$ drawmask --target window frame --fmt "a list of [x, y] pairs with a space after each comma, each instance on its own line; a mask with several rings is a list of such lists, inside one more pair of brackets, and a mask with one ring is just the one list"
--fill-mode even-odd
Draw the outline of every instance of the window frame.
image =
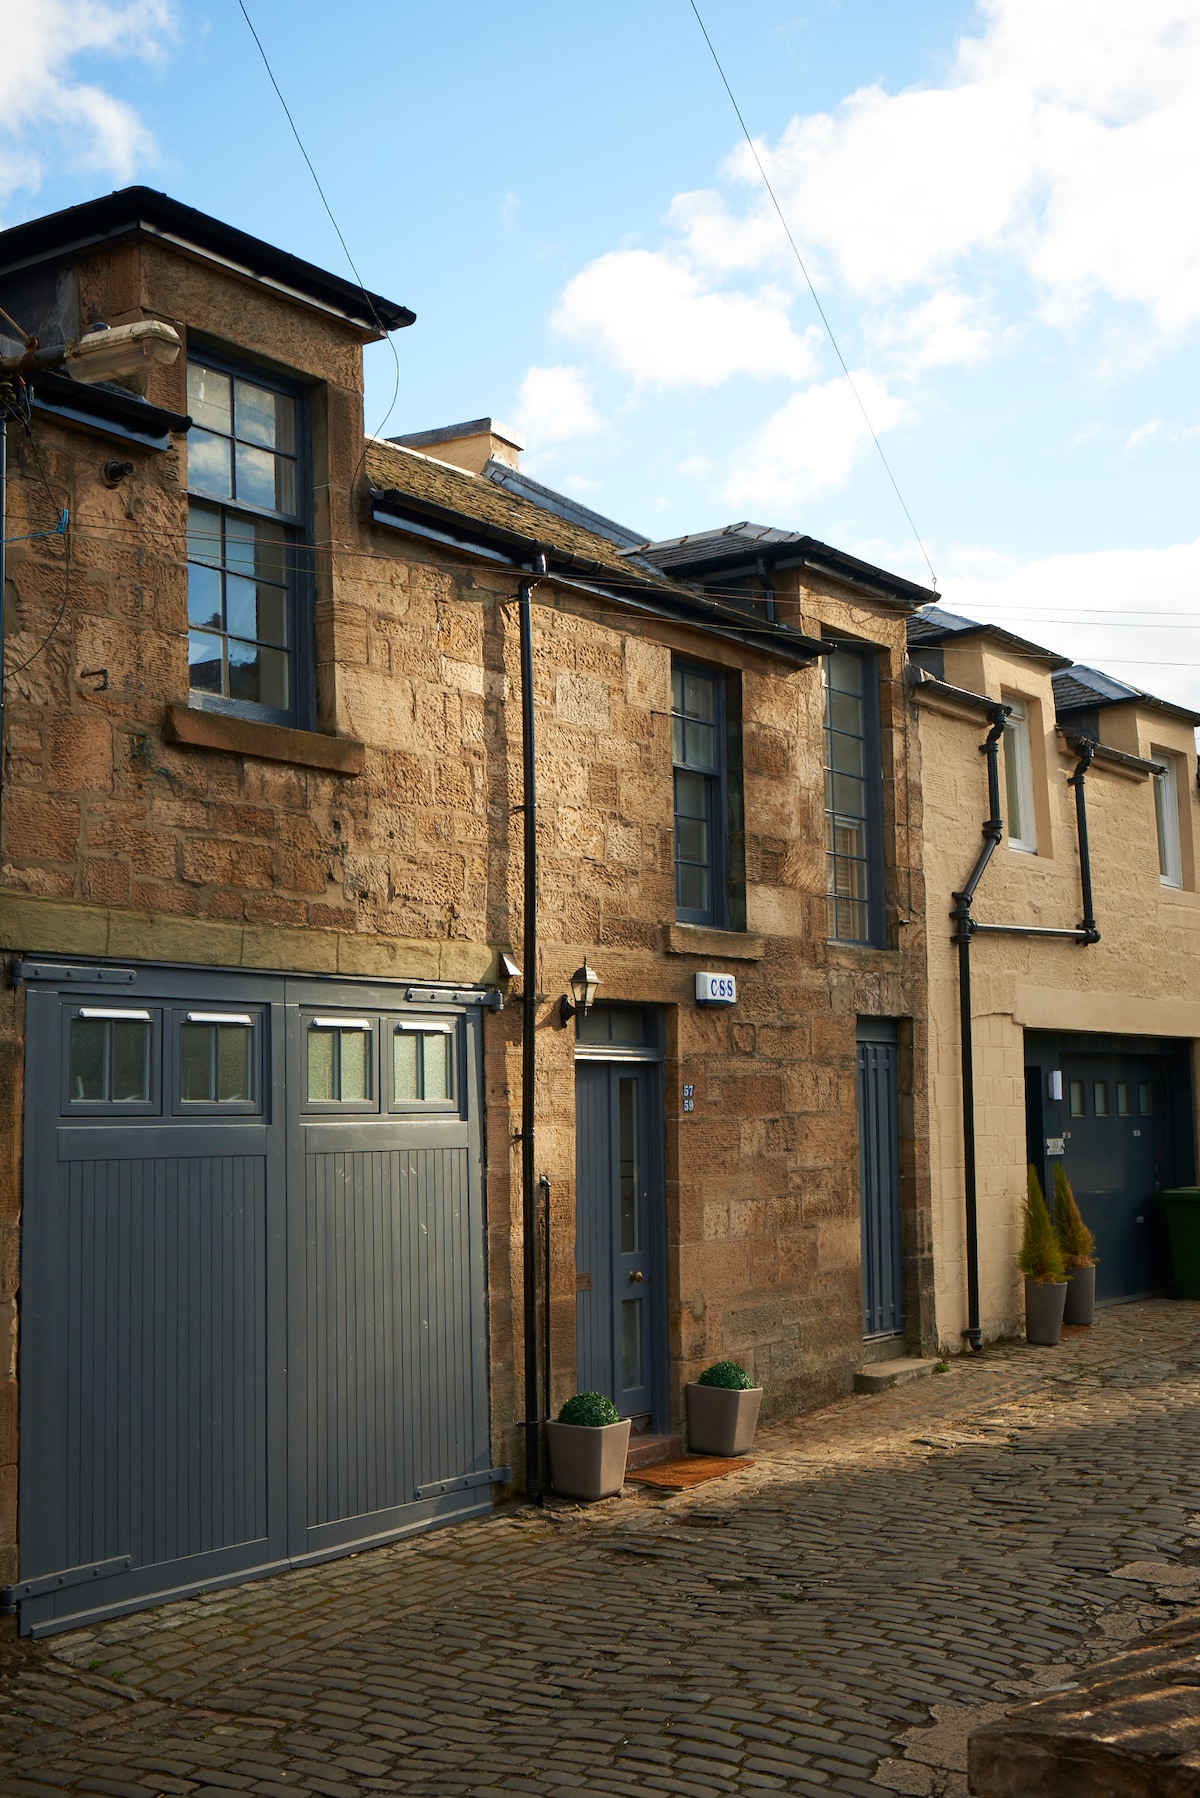
[[[453, 1014], [424, 1016], [405, 1013], [388, 1015], [384, 1025], [388, 1044], [386, 1110], [391, 1115], [427, 1116], [462, 1116], [464, 1083], [462, 1064], [464, 1049], [459, 1017]], [[439, 1036], [448, 1040], [448, 1069], [450, 1092], [446, 1098], [399, 1098], [395, 1089], [395, 1041], [401, 1035], [418, 1037]]]
[[[300, 1012], [303, 1070], [299, 1109], [302, 1117], [346, 1118], [380, 1115], [382, 1108], [382, 1094], [384, 1071], [380, 1047], [384, 1021], [378, 1011], [370, 1007], [354, 1010], [332, 1007], [327, 1010], [318, 1005], [305, 1005]], [[344, 1033], [366, 1037], [368, 1048], [369, 1095], [366, 1099], [316, 1098], [310, 1097], [310, 1042], [314, 1032], [340, 1038]], [[340, 1041], [338, 1051], [340, 1072]]]
[[[672, 691], [671, 702], [673, 813], [673, 868], [676, 922], [718, 929], [732, 929], [730, 836], [729, 761], [727, 735], [729, 713], [726, 672], [685, 657], [672, 655], [671, 666]], [[678, 774], [682, 772], [697, 775], [705, 781], [708, 832], [711, 851], [709, 866], [711, 906], [703, 909], [681, 905], [679, 895], [679, 835]], [[698, 768], [677, 760], [674, 751], [675, 719], [688, 716], [675, 710], [674, 685], [676, 672], [706, 680], [714, 692], [713, 725], [717, 764], [715, 769]]]
[[[1010, 709], [1004, 723], [1002, 746], [1005, 784], [1006, 842], [1008, 848], [1027, 854], [1038, 854], [1037, 822], [1029, 703], [1018, 695], [1003, 694], [1002, 703]], [[1020, 817], [1014, 821], [1011, 808], [1015, 794]], [[1014, 830], [1014, 822], [1020, 826]]]
[[[828, 841], [829, 822], [837, 811], [823, 802], [826, 836], [824, 858], [826, 881], [824, 895], [827, 941], [846, 947], [886, 948], [886, 867], [884, 854], [882, 731], [879, 694], [879, 647], [869, 643], [827, 634], [822, 639], [829, 653], [837, 652], [853, 656], [862, 667], [863, 745], [867, 888], [867, 935], [843, 937], [830, 927], [836, 918], [829, 902], [837, 897], [828, 890], [828, 871], [832, 855]], [[828, 660], [823, 656], [821, 671], [822, 699], [822, 781], [832, 772], [829, 762], [829, 740], [832, 728]]]
[[[315, 718], [315, 646], [313, 635], [315, 584], [311, 387], [300, 380], [227, 352], [189, 332], [184, 373], [194, 363], [235, 380], [242, 379], [291, 399], [295, 407], [295, 450], [296, 510], [290, 514], [234, 499], [228, 500], [191, 488], [189, 453], [186, 492], [190, 519], [191, 502], [212, 507], [220, 513], [280, 525], [290, 552], [286, 590], [287, 653], [290, 704], [284, 709], [191, 687], [189, 674], [188, 699], [189, 707], [293, 728], [312, 729]], [[231, 633], [210, 633], [224, 643]], [[185, 568], [191, 565], [185, 549]], [[187, 635], [193, 630], [188, 616]]]
[[1183, 890], [1182, 833], [1179, 800], [1179, 787], [1176, 758], [1171, 752], [1151, 749], [1151, 758], [1162, 766], [1162, 772], [1153, 775], [1156, 827], [1158, 847], [1160, 885], [1175, 890]]
[[[162, 1059], [163, 1008], [161, 1004], [144, 1004], [93, 998], [62, 1006], [62, 1034], [60, 1067], [61, 1095], [60, 1115], [64, 1117], [93, 1117], [110, 1119], [159, 1117], [163, 1114]], [[98, 1021], [117, 1022], [123, 1016], [148, 1026], [148, 1098], [139, 1100], [73, 1099], [71, 1095], [71, 1024], [90, 1015]]]
[[[205, 1002], [195, 1000], [171, 1006], [168, 1067], [166, 1073], [170, 1098], [170, 1114], [176, 1118], [254, 1117], [264, 1115], [264, 1062], [267, 1046], [268, 1031], [261, 1003]], [[250, 1042], [250, 1096], [246, 1099], [188, 1100], [182, 1096], [182, 1028], [189, 1023], [201, 1021], [190, 1014], [204, 1014], [204, 1020], [218, 1026], [249, 1018]]]

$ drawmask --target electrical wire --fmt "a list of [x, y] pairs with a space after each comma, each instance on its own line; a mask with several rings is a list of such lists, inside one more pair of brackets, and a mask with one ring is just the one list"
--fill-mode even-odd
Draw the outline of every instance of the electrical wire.
[[773, 206], [782, 226], [847, 382], [862, 415], [886, 473], [925, 562], [936, 590], [937, 580], [929, 555], [850, 371], [808, 270], [758, 151], [695, 0], [688, 0], [691, 7]]
[[[379, 436], [390, 418], [398, 400], [401, 380], [401, 370], [396, 347], [379, 314], [371, 294], [367, 289], [341, 230], [272, 68], [264, 47], [243, 0], [236, 1], [257, 48], [268, 77], [286, 117], [293, 136], [311, 176], [323, 206], [372, 316], [393, 357], [395, 378], [392, 398], [382, 421], [375, 434]], [[355, 483], [359, 471], [355, 470]]]
[[[64, 547], [64, 578], [62, 599], [50, 628], [35, 649], [21, 662], [14, 667], [4, 667], [0, 674], [0, 679], [6, 682], [27, 669], [44, 651], [56, 635], [65, 615], [70, 597], [72, 558], [72, 522], [69, 511], [65, 508], [60, 515], [66, 521], [61, 532], [47, 533], [53, 535], [61, 534]], [[45, 472], [28, 416], [18, 418], [25, 432], [40, 477], [53, 510], [58, 513], [59, 509]]]

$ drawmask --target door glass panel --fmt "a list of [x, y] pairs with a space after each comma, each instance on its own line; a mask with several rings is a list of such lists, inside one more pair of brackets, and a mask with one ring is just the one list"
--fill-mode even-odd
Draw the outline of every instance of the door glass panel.
[[369, 1064], [369, 1034], [364, 1031], [342, 1031], [337, 1033], [340, 1052], [340, 1077], [338, 1097], [343, 1101], [362, 1101], [369, 1098], [370, 1069]]
[[637, 1149], [638, 1135], [638, 1082], [636, 1077], [624, 1077], [619, 1080], [618, 1128], [619, 1148], [620, 1219], [621, 1254], [637, 1253], [640, 1247], [640, 1226], [638, 1196], [639, 1174]]
[[450, 1097], [449, 1072], [449, 1055], [452, 1038], [443, 1033], [425, 1035], [420, 1039], [423, 1045], [423, 1098], [427, 1101], [444, 1101]]
[[252, 1030], [249, 1025], [217, 1025], [216, 1075], [217, 1098], [219, 1102], [248, 1101], [251, 1097], [251, 1048]]
[[310, 1101], [329, 1101], [334, 1099], [334, 1063], [337, 1032], [310, 1029], [308, 1036], [308, 1097]]
[[180, 1030], [180, 1097], [182, 1101], [195, 1102], [211, 1101], [213, 1094], [212, 1055], [215, 1026], [200, 1024], [183, 1024]]
[[1093, 1083], [1094, 1103], [1094, 1115], [1099, 1118], [1108, 1116], [1109, 1111], [1107, 1082], [1097, 1081]]
[[190, 1022], [180, 1026], [180, 1097], [182, 1101], [207, 1103], [245, 1101], [251, 1098], [250, 1068], [251, 1026], [235, 1023], [227, 1024]]
[[108, 1073], [108, 1026], [103, 1020], [72, 1019], [70, 1038], [70, 1097], [72, 1101], [104, 1101], [107, 1097]]
[[627, 1300], [622, 1302], [622, 1386], [624, 1390], [636, 1389], [643, 1384], [642, 1361], [642, 1304], [640, 1300]]
[[418, 1055], [419, 1037], [414, 1033], [397, 1030], [394, 1036], [393, 1067], [394, 1071], [394, 1098], [396, 1102], [415, 1101], [419, 1098], [418, 1083]]
[[144, 1021], [112, 1023], [112, 1085], [111, 1098], [116, 1102], [139, 1102], [149, 1099], [150, 1072], [149, 1068], [150, 1026]]
[[1081, 1117], [1086, 1115], [1085, 1092], [1085, 1083], [1081, 1080], [1072, 1079], [1069, 1084], [1069, 1109], [1071, 1117]]
[[1139, 1083], [1139, 1114], [1144, 1117], [1152, 1115], [1152, 1083]]
[[1127, 1117], [1131, 1115], [1130, 1102], [1130, 1084], [1126, 1081], [1117, 1081], [1116, 1086], [1116, 1109], [1118, 1117]]

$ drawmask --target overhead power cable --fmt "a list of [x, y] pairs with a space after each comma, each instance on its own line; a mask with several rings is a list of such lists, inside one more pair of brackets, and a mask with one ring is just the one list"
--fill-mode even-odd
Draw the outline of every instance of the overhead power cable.
[[380, 436], [394, 409], [399, 395], [401, 374], [399, 360], [395, 345], [375, 306], [374, 301], [362, 278], [299, 132], [293, 116], [273, 71], [264, 47], [243, 0], [236, 1], [257, 48], [270, 82], [277, 96], [297, 145], [314, 183], [323, 206], [372, 316], [393, 357], [395, 373], [394, 391], [388, 409], [375, 435]]
[[695, 0], [688, 0], [690, 4], [765, 187], [805, 281], [851, 392], [858, 406], [880, 459], [929, 571], [933, 587], [937, 589], [937, 578], [928, 553], [872, 422], [862, 397], [854, 381], [801, 253], [704, 22]]

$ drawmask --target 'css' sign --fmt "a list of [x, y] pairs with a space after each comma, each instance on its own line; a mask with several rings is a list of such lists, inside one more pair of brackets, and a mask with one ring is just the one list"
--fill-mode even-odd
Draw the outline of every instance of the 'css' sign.
[[698, 1004], [715, 1005], [733, 1005], [736, 1001], [736, 980], [734, 976], [725, 974], [696, 973], [696, 1000]]

